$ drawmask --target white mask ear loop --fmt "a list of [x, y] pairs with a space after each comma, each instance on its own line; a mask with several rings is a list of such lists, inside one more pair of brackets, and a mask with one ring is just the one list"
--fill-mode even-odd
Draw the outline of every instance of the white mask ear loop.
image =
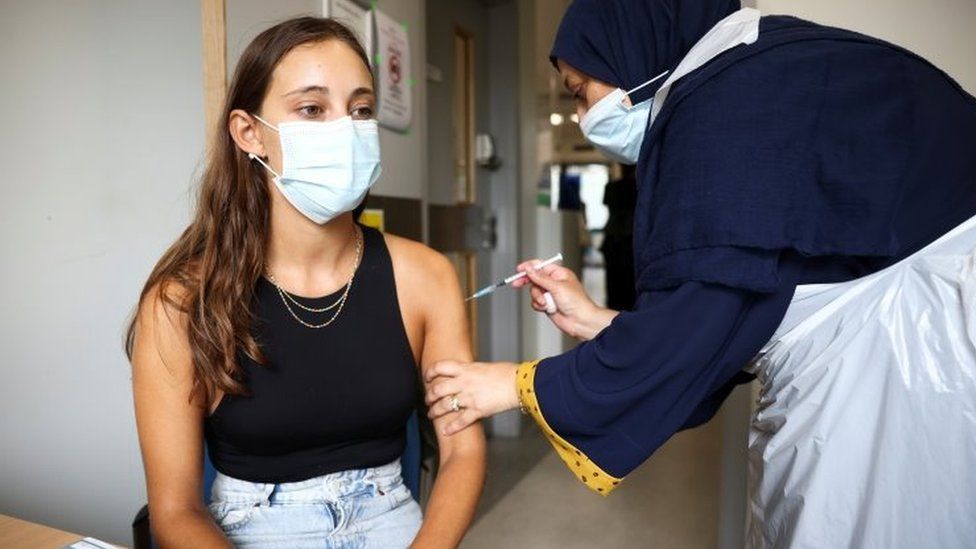
[[275, 175], [275, 177], [280, 179], [280, 175], [272, 168], [258, 156], [253, 153], [248, 153], [248, 157], [253, 160], [257, 161], [265, 167], [270, 172]]
[[[248, 153], [248, 157], [253, 160], [257, 161], [278, 178], [280, 179], [280, 175], [258, 156], [252, 153]], [[272, 125], [259, 116], [255, 114], [250, 115], [276, 132], [280, 131], [276, 127]]]
[[253, 117], [273, 130], [280, 133], [278, 129], [273, 125], [266, 121], [261, 117], [255, 114], [251, 114]]
[[646, 82], [626, 92], [625, 96], [626, 94], [629, 98], [632, 93], [633, 93], [655, 82], [663, 77], [669, 73], [667, 70], [662, 73], [658, 75]]

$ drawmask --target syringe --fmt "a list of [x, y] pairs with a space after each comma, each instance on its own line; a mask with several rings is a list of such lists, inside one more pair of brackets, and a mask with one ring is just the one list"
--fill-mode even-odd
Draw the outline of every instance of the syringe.
[[[465, 300], [468, 301], [482, 297], [492, 293], [497, 289], [508, 285], [528, 275], [526, 272], [519, 272], [508, 277], [503, 280], [479, 290]], [[560, 253], [555, 256], [540, 263], [540, 264], [533, 269], [537, 271], [547, 266], [563, 260], [563, 255]]]

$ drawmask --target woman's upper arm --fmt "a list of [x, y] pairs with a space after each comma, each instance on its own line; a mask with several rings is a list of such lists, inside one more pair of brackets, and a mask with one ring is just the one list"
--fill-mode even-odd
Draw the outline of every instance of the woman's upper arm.
[[[474, 358], [465, 308], [457, 275], [451, 262], [443, 255], [417, 242], [387, 234], [385, 238], [393, 263], [397, 288], [404, 320], [411, 342], [419, 356], [419, 364], [422, 372], [440, 360], [455, 360], [470, 363]], [[470, 450], [476, 453], [485, 451], [482, 427], [477, 425], [449, 437], [443, 435], [443, 429], [454, 416], [449, 414], [434, 421], [442, 461], [456, 451]]]
[[[424, 342], [421, 355], [421, 367], [424, 371], [440, 360], [455, 360], [468, 363], [474, 359], [468, 321], [459, 282], [453, 265], [441, 254], [431, 251], [428, 266], [427, 287], [425, 303]], [[453, 413], [434, 420], [443, 459], [455, 451], [483, 451], [484, 440], [481, 425], [476, 424], [463, 431], [448, 437], [443, 436], [443, 427], [453, 419]]]
[[443, 256], [435, 252], [431, 252], [427, 281], [428, 289], [426, 293], [424, 343], [421, 360], [423, 369], [441, 360], [456, 360], [468, 363], [474, 359], [467, 316], [457, 276], [451, 263]]
[[202, 450], [204, 406], [191, 399], [194, 371], [188, 342], [185, 315], [163, 299], [158, 288], [146, 294], [138, 312], [131, 362], [136, 421], [145, 470], [149, 503], [155, 514], [202, 508]]

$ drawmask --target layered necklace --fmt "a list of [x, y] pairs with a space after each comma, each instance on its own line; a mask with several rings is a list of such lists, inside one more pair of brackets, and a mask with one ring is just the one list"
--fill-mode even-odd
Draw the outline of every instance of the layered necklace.
[[[335, 302], [324, 307], [318, 308], [309, 307], [301, 303], [291, 294], [280, 287], [269, 267], [265, 265], [268, 279], [276, 289], [285, 307], [293, 318], [299, 323], [307, 328], [316, 329], [325, 328], [334, 322], [342, 311], [347, 300], [357, 271], [362, 259], [363, 247], [363, 232], [357, 227], [353, 227], [356, 234], [356, 261], [349, 279], [344, 288], [343, 292]], [[298, 316], [292, 305], [308, 313], [319, 314], [335, 311], [329, 319], [324, 322], [317, 324], [309, 323]]]

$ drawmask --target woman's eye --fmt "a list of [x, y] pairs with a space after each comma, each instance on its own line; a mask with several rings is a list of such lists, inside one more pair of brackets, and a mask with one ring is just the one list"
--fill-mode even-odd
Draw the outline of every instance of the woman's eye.
[[298, 109], [301, 114], [306, 117], [311, 118], [316, 118], [322, 114], [322, 110], [319, 106], [315, 105], [306, 105]]
[[583, 86], [577, 86], [573, 91], [573, 98], [578, 102], [584, 102], [586, 98], [585, 97], [585, 91]]
[[367, 106], [354, 108], [351, 114], [353, 118], [360, 119], [368, 119], [373, 118], [374, 113], [372, 108]]

